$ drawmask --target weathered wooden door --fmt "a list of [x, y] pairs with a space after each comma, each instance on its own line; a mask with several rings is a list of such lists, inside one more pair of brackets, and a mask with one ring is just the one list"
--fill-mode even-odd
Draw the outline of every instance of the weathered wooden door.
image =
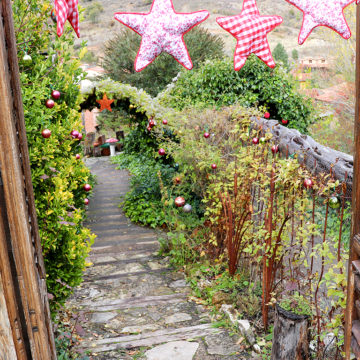
[[19, 77], [19, 73], [11, 4], [11, 0], [0, 0], [0, 159], [0, 360], [30, 359], [37, 360], [47, 360], [56, 359], [56, 355], [47, 295], [44, 266], [38, 230], [30, 168]]

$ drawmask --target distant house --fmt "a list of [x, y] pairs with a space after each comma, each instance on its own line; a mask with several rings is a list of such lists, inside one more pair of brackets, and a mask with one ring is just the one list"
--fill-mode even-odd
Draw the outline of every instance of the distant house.
[[305, 69], [315, 69], [313, 70], [320, 69], [326, 70], [330, 69], [330, 65], [328, 61], [323, 57], [316, 58], [314, 57], [308, 57], [301, 60], [300, 61], [300, 66], [304, 68]]
[[86, 79], [94, 79], [105, 74], [106, 74], [106, 70], [99, 66], [91, 66], [88, 64], [82, 64], [81, 67], [83, 70], [83, 71], [87, 73]]

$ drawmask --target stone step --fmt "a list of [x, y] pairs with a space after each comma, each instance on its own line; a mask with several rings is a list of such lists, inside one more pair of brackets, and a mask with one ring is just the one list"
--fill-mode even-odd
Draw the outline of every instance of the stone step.
[[[141, 347], [149, 347], [163, 343], [183, 340], [200, 338], [208, 335], [220, 333], [221, 331], [213, 327], [212, 324], [203, 324], [194, 326], [179, 328], [175, 329], [169, 328], [137, 335], [124, 336], [111, 338], [101, 339], [82, 343], [81, 347], [85, 349], [91, 349], [94, 353], [105, 352], [120, 349], [129, 349]], [[168, 359], [172, 360], [176, 359]]]
[[158, 241], [156, 235], [143, 233], [144, 234], [137, 234], [135, 233], [131, 234], [119, 235], [103, 234], [103, 232], [97, 233], [95, 230], [94, 233], [98, 235], [98, 239], [92, 247], [94, 249], [101, 247], [103, 248], [107, 246], [119, 245], [130, 244], [135, 244], [142, 243], [140, 244], [152, 243], [156, 244]]
[[94, 302], [95, 301], [82, 302], [81, 305], [86, 307], [88, 311], [104, 312], [109, 311], [116, 310], [120, 310], [134, 308], [142, 308], [150, 306], [166, 305], [178, 303], [186, 301], [188, 295], [184, 294], [179, 293], [175, 294], [158, 296], [136, 297], [129, 298], [125, 299], [120, 299], [108, 301], [104, 301]]

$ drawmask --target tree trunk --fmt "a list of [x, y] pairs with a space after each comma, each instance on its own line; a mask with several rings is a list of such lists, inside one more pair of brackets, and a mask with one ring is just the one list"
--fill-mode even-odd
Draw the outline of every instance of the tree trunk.
[[300, 316], [287, 311], [278, 306], [276, 308], [276, 314], [274, 328], [271, 360], [309, 360], [309, 334], [308, 330], [309, 322], [307, 316]]

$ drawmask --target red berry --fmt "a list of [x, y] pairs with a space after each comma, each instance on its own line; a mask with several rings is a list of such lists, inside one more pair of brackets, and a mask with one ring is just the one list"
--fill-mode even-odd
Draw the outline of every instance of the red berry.
[[80, 154], [76, 154], [75, 157], [78, 161], [81, 157]]
[[89, 199], [85, 198], [84, 200], [84, 204], [87, 205], [89, 204]]
[[275, 154], [279, 152], [279, 146], [277, 145], [273, 145], [271, 149], [272, 153]]
[[290, 122], [288, 120], [284, 119], [282, 119], [282, 124], [284, 125], [286, 125]]
[[313, 183], [312, 179], [308, 178], [307, 177], [304, 181], [304, 184], [305, 188], [309, 189], [313, 187], [314, 184]]
[[256, 145], [259, 144], [259, 139], [256, 137], [252, 139], [252, 143]]
[[58, 100], [60, 98], [61, 94], [58, 90], [53, 90], [51, 94], [51, 95], [54, 100]]
[[178, 207], [182, 207], [184, 206], [186, 202], [184, 198], [182, 197], [177, 197], [175, 200], [175, 205]]
[[78, 137], [76, 138], [80, 141], [81, 141], [83, 137], [82, 133], [79, 133]]
[[71, 135], [74, 139], [78, 138], [79, 134], [80, 133], [76, 130], [72, 130], [74, 131], [71, 131]]
[[165, 125], [169, 124], [167, 123], [169, 122], [165, 119], [161, 122]]
[[164, 149], [162, 147], [161, 149], [159, 149], [158, 153], [160, 154], [158, 155], [164, 156], [166, 153]]
[[43, 138], [49, 138], [51, 135], [51, 131], [48, 129], [44, 129], [41, 134]]
[[270, 113], [269, 112], [265, 112], [264, 117], [266, 118], [264, 119], [269, 119], [270, 117]]
[[211, 167], [213, 170], [217, 169], [217, 165], [215, 163], [211, 165]]
[[84, 190], [88, 192], [92, 189], [91, 185], [89, 184], [85, 184], [83, 187]]
[[55, 103], [52, 99], [50, 99], [46, 100], [46, 104], [45, 102], [46, 107], [50, 109], [54, 107]]
[[149, 127], [148, 125], [147, 129], [150, 133], [152, 129], [150, 126]]
[[211, 135], [207, 132], [204, 133], [204, 138], [209, 138], [210, 136]]
[[150, 120], [149, 123], [149, 127], [151, 127], [151, 128], [155, 126], [155, 121], [154, 120]]

